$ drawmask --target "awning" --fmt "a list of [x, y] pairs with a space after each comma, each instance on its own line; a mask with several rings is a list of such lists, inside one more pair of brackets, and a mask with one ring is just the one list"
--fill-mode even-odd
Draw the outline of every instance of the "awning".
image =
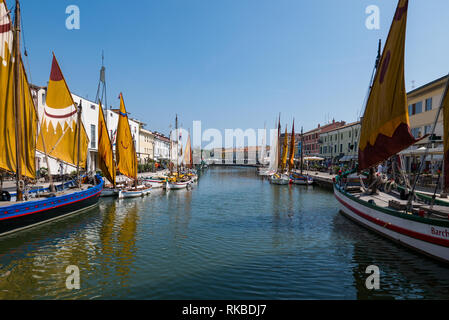
[[338, 161], [343, 162], [347, 162], [357, 159], [357, 157], [353, 155], [348, 155], [344, 156]]
[[302, 160], [307, 161], [322, 161], [326, 159], [319, 157], [313, 156], [311, 157], [306, 157]]

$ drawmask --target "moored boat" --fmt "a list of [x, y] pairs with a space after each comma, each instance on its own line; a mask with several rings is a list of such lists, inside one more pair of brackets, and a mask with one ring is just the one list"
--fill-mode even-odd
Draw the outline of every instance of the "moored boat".
[[144, 190], [134, 189], [121, 189], [120, 191], [119, 189], [118, 197], [119, 199], [134, 198], [140, 197], [144, 196]]
[[290, 178], [293, 184], [300, 185], [311, 185], [314, 183], [313, 178], [307, 175], [303, 175], [295, 173], [290, 174]]
[[283, 174], [275, 173], [276, 174], [271, 175], [269, 179], [269, 180], [271, 184], [282, 185], [288, 185], [290, 182], [290, 178], [287, 174]]
[[118, 196], [119, 192], [119, 189], [115, 188], [104, 188], [101, 192], [100, 197], [114, 197]]
[[[376, 65], [376, 73], [373, 81], [362, 121], [359, 146], [359, 172], [369, 170], [369, 175], [367, 181], [368, 187], [353, 189], [348, 183], [350, 175], [356, 171], [342, 174], [335, 178], [334, 187], [334, 194], [340, 205], [340, 210], [342, 214], [365, 227], [416, 251], [448, 263], [449, 259], [449, 211], [447, 207], [441, 207], [416, 201], [415, 192], [416, 181], [406, 201], [398, 193], [379, 191], [378, 186], [384, 178], [374, 173], [375, 166], [385, 161], [418, 141], [411, 134], [407, 107], [407, 100], [405, 88], [404, 63], [405, 40], [408, 6], [408, 0], [399, 0], [398, 4], [383, 53], [378, 59]], [[436, 120], [444, 105], [447, 98], [449, 82], [448, 82]], [[434, 133], [437, 119], [430, 133]]]

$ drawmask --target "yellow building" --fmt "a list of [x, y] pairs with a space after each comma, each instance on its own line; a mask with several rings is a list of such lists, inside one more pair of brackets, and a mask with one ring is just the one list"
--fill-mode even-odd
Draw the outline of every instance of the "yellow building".
[[151, 159], [152, 161], [154, 158], [154, 152], [155, 138], [153, 133], [152, 132], [141, 127], [140, 130], [139, 138], [140, 140], [138, 156], [139, 163], [143, 164], [147, 162]]
[[[411, 131], [415, 138], [421, 137], [427, 134], [430, 134], [435, 121], [436, 115], [440, 106], [442, 98], [448, 78], [449, 77], [445, 76], [413, 90], [407, 94], [408, 100], [408, 108], [410, 120], [410, 125]], [[432, 143], [428, 149], [429, 138], [425, 138], [413, 146], [401, 152], [404, 158], [407, 171], [416, 171], [421, 159], [427, 150], [426, 165], [425, 169], [433, 172], [441, 168], [443, 157], [443, 118], [441, 113], [438, 119], [435, 131], [435, 135], [432, 140]]]

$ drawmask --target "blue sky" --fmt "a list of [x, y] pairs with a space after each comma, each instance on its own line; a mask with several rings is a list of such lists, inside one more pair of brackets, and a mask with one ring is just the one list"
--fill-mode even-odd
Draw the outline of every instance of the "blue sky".
[[[147, 123], [149, 129], [168, 133], [177, 112], [184, 127], [189, 128], [194, 120], [201, 120], [203, 129], [212, 128], [259, 128], [274, 126], [276, 116], [281, 112], [283, 126], [296, 118], [296, 128], [303, 126], [306, 131], [329, 119], [355, 121], [362, 108], [375, 58], [378, 38], [385, 40], [397, 2], [393, 0], [320, 0], [146, 0], [125, 1], [59, 0], [22, 0], [23, 22], [33, 84], [45, 85], [49, 77], [52, 54], [54, 50], [71, 90], [77, 94], [94, 99], [97, 89], [102, 49], [105, 53], [109, 104], [118, 105], [118, 93], [123, 92], [127, 108], [131, 115]], [[449, 0], [411, 0], [409, 6], [408, 29], [406, 49], [406, 72], [407, 90], [411, 89], [413, 79], [416, 87], [449, 73]], [[65, 28], [66, 7], [73, 4], [79, 6], [81, 13], [81, 29], [69, 31]], [[369, 5], [377, 5], [380, 9], [380, 30], [367, 30], [365, 8]], [[14, 1], [7, 0], [8, 6], [12, 7]]]

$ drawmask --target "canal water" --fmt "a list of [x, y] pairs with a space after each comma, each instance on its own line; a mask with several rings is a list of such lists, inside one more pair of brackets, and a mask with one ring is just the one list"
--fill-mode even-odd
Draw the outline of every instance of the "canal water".
[[[155, 191], [147, 198], [128, 200], [101, 200], [97, 209], [9, 236], [0, 240], [0, 299], [410, 299], [449, 299], [449, 273], [446, 267], [401, 247], [366, 230], [343, 217], [339, 212], [332, 192], [316, 187], [270, 185], [267, 181], [256, 176], [254, 168], [210, 168], [202, 176], [197, 186], [189, 191]], [[376, 265], [380, 270], [380, 289], [375, 291], [366, 290], [366, 267]], [[76, 265], [80, 271], [80, 290], [69, 290], [66, 286], [66, 267]]]

